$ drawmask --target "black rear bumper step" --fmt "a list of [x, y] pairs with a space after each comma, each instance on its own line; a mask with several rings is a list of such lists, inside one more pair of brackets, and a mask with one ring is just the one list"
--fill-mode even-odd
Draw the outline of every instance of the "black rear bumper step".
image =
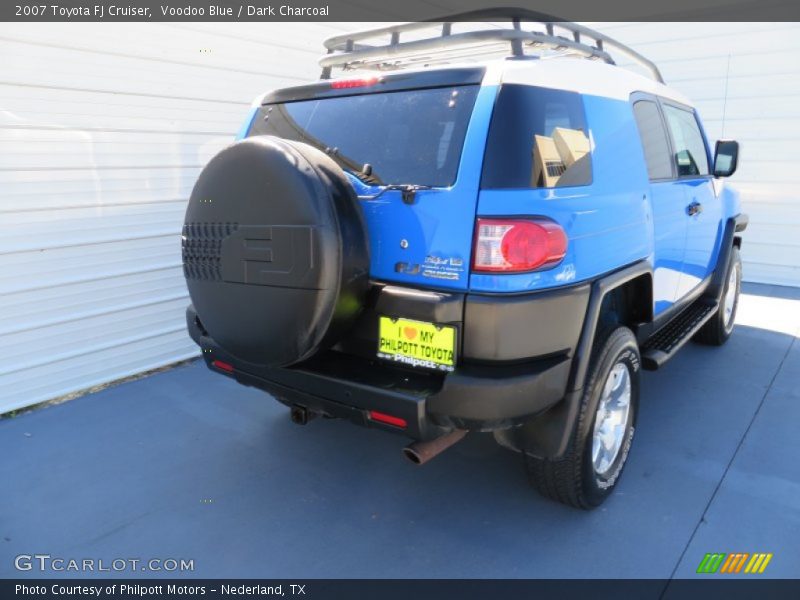
[[697, 333], [702, 326], [714, 316], [718, 307], [718, 303], [705, 297], [701, 297], [649, 338], [642, 349], [642, 367], [647, 370], [656, 370], [676, 354], [679, 349]]
[[[450, 373], [414, 370], [375, 358], [370, 359], [333, 350], [324, 351], [291, 367], [271, 368], [245, 362], [226, 352], [202, 329], [192, 306], [187, 309], [187, 326], [192, 339], [203, 348], [203, 358], [209, 367], [242, 383], [264, 390], [289, 407], [303, 407], [307, 412], [348, 419], [359, 424], [396, 431], [417, 440], [430, 440], [455, 429], [488, 431], [516, 426], [545, 411], [563, 399], [572, 361], [566, 354], [522, 362], [491, 364], [463, 363]], [[397, 417], [406, 422], [406, 427], [401, 429], [369, 419], [370, 410]]]

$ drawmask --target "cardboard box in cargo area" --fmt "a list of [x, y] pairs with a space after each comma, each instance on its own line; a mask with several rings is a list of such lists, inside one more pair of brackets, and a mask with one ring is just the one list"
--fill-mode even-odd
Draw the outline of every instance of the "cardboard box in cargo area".
[[534, 155], [534, 166], [531, 183], [533, 187], [555, 187], [561, 174], [565, 171], [565, 167], [554, 142], [553, 138], [546, 136], [534, 135], [535, 142], [533, 151]]
[[584, 156], [589, 153], [589, 138], [580, 130], [555, 127], [552, 136], [555, 146], [565, 166], [568, 168]]
[[[580, 130], [557, 127], [553, 129], [552, 137], [539, 135], [534, 136], [535, 143], [533, 150], [534, 155], [532, 179], [531, 183], [533, 187], [556, 187], [564, 174], [583, 157], [589, 153], [590, 147], [588, 137]], [[583, 163], [584, 169], [587, 164]], [[580, 170], [580, 166], [575, 168]]]

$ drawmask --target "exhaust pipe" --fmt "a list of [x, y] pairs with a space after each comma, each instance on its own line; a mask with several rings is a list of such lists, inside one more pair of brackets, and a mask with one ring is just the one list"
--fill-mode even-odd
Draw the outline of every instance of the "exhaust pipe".
[[415, 442], [407, 446], [403, 450], [403, 455], [414, 464], [423, 465], [459, 441], [466, 435], [467, 431], [458, 429], [429, 441], [421, 441]]
[[299, 405], [292, 405], [290, 409], [290, 418], [293, 423], [300, 425], [305, 425], [318, 415], [316, 413], [310, 410], [307, 407]]

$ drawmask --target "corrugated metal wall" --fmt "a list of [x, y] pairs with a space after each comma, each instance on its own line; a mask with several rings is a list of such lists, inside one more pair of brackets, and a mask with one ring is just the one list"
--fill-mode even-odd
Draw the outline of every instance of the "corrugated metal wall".
[[800, 187], [798, 183], [797, 155], [800, 133], [800, 24], [796, 23], [626, 23], [622, 24], [596, 24], [597, 28], [633, 47], [658, 64], [668, 84], [683, 92], [694, 101], [700, 113], [711, 141], [724, 137], [736, 139], [743, 145], [739, 169], [729, 182], [742, 192], [743, 206], [751, 219], [742, 255], [744, 278], [749, 281], [800, 286]]
[[0, 346], [0, 413], [195, 355], [197, 350], [184, 331], [184, 312], [188, 299], [180, 268], [180, 228], [190, 189], [205, 162], [234, 137], [254, 97], [266, 89], [318, 77], [319, 40], [341, 29], [310, 24], [103, 24], [0, 23]]
[[[180, 267], [179, 233], [186, 200], [202, 165], [234, 136], [252, 98], [268, 88], [316, 78], [321, 39], [352, 25], [276, 24], [98, 24], [0, 23], [0, 343], [5, 351], [0, 366], [0, 413], [196, 355], [196, 350], [184, 331], [183, 314], [187, 298]], [[800, 134], [800, 27], [796, 24], [605, 24], [597, 27], [632, 45], [660, 64], [668, 82], [697, 101], [712, 139], [723, 134], [743, 142], [743, 161], [734, 181], [742, 190], [752, 221], [744, 256], [747, 279], [800, 286], [800, 201], [794, 181], [794, 155]]]

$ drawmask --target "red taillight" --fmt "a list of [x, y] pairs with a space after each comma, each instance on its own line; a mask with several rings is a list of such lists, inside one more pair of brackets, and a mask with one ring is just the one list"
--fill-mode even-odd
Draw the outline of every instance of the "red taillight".
[[233, 373], [235, 369], [231, 364], [218, 360], [212, 361], [212, 366], [229, 373]]
[[501, 219], [479, 218], [476, 225], [473, 270], [480, 272], [521, 272], [554, 266], [562, 260], [567, 251], [567, 239], [564, 230], [555, 222], [545, 219]]
[[365, 78], [341, 80], [331, 81], [331, 89], [345, 89], [371, 86], [380, 83], [381, 79], [380, 77], [368, 77], [370, 78]]
[[370, 419], [379, 422], [391, 425], [402, 428], [406, 428], [408, 423], [404, 419], [376, 411], [369, 410], [368, 414]]

